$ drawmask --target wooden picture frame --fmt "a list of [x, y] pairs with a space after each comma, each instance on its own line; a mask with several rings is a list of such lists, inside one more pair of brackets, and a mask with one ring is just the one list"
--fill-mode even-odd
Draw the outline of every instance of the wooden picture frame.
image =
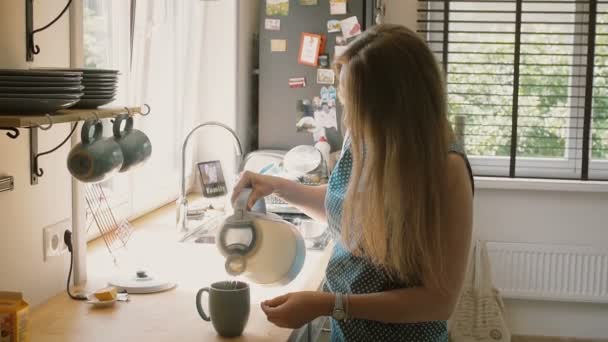
[[318, 66], [318, 61], [319, 55], [324, 52], [325, 42], [325, 36], [311, 33], [303, 32], [301, 37], [300, 48], [298, 55], [298, 63], [305, 65], [316, 67]]

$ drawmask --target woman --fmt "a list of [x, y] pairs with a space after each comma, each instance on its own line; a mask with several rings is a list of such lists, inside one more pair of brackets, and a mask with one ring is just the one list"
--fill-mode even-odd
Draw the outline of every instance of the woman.
[[469, 165], [461, 148], [456, 145], [447, 116], [446, 93], [442, 75], [430, 50], [416, 34], [400, 25], [380, 25], [367, 31], [354, 41], [336, 63], [340, 75], [339, 96], [344, 108], [344, 122], [348, 132], [341, 157], [332, 174], [328, 186], [310, 187], [282, 179], [245, 172], [235, 188], [236, 195], [245, 187], [252, 187], [254, 191], [249, 199], [249, 207], [259, 198], [274, 193], [315, 219], [326, 222], [338, 237], [326, 271], [326, 292], [306, 292], [290, 293], [261, 303], [269, 320], [280, 327], [297, 328], [322, 315], [332, 316], [332, 341], [447, 341], [447, 320], [454, 309], [465, 274], [471, 236], [473, 184]]

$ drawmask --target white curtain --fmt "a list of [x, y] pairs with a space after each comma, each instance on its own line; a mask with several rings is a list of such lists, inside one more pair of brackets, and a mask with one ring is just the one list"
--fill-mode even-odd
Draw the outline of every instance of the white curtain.
[[[137, 119], [136, 126], [147, 134], [151, 140], [153, 149], [151, 158], [143, 167], [130, 173], [131, 202], [131, 217], [140, 215], [174, 200], [178, 193], [181, 162], [181, 144], [186, 132], [197, 122], [200, 93], [200, 69], [203, 44], [203, 6], [200, 0], [137, 0], [135, 8], [133, 46], [128, 91], [128, 102], [135, 104], [149, 104], [152, 110], [149, 116]], [[186, 170], [191, 170], [191, 160]]]

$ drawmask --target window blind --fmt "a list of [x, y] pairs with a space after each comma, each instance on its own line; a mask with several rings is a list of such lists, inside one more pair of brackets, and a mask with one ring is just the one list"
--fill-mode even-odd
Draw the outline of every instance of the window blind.
[[449, 116], [459, 137], [470, 155], [475, 175], [492, 176], [572, 179], [608, 179], [608, 47], [608, 1], [555, 0], [418, 0], [418, 31], [427, 41], [445, 72], [447, 84]]

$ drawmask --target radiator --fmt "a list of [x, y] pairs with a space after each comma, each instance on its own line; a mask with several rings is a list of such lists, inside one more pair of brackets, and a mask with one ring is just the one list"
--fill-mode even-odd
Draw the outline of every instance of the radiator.
[[503, 297], [508, 298], [563, 301], [608, 303], [608, 249], [562, 245], [554, 245], [519, 243], [493, 242], [486, 242], [491, 265], [494, 285], [500, 290]]

